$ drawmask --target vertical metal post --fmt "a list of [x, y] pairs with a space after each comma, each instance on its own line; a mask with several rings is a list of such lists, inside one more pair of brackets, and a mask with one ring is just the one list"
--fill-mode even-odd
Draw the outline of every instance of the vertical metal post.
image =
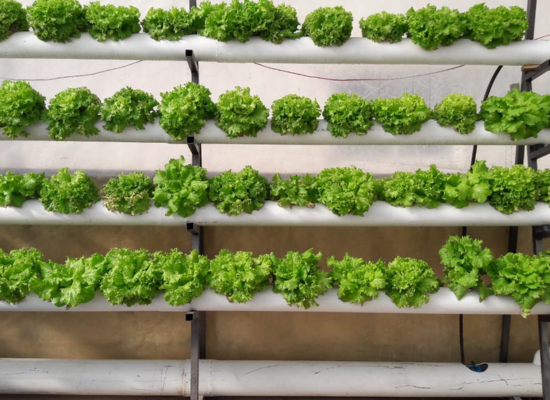
[[198, 62], [195, 58], [194, 55], [194, 51], [189, 49], [185, 51], [186, 59], [188, 63], [191, 73], [192, 82], [198, 84], [199, 84], [199, 66]]
[[543, 400], [550, 400], [550, 391], [548, 390], [550, 387], [550, 352], [548, 338], [549, 329], [548, 327], [548, 323], [550, 319], [550, 316], [546, 315], [538, 315], [539, 341], [540, 346], [541, 368], [542, 380], [543, 396]]

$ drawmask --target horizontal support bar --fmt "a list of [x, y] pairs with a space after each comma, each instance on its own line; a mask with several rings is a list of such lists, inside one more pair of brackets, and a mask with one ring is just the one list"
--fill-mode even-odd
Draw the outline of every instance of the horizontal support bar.
[[[542, 392], [540, 367], [530, 363], [503, 364], [489, 363], [486, 371], [482, 373], [472, 371], [460, 363], [372, 362], [300, 361], [234, 361], [200, 360], [200, 394], [207, 397], [230, 396], [276, 396], [339, 397], [509, 397], [540, 397]], [[32, 359], [0, 359], [0, 394], [96, 395], [189, 396], [190, 388], [190, 360], [68, 360]]]
[[[346, 138], [334, 138], [328, 130], [326, 121], [320, 119], [318, 128], [313, 134], [299, 135], [282, 135], [271, 130], [271, 120], [265, 129], [259, 132], [257, 137], [244, 137], [231, 139], [212, 120], [208, 121], [199, 134], [187, 138], [187, 141], [174, 141], [160, 126], [157, 119], [154, 124], [146, 124], [144, 130], [137, 130], [130, 127], [119, 134], [104, 130], [102, 121], [95, 124], [100, 131], [98, 135], [88, 137], [81, 135], [72, 135], [64, 141], [105, 142], [179, 143], [188, 145], [193, 153], [198, 154], [198, 144], [246, 144], [269, 145], [477, 145], [525, 145], [550, 144], [550, 129], [546, 129], [540, 132], [537, 138], [513, 141], [510, 135], [505, 133], [493, 133], [485, 130], [483, 121], [477, 122], [475, 129], [471, 134], [461, 134], [455, 131], [450, 127], [441, 127], [436, 121], [431, 120], [424, 123], [421, 130], [411, 135], [393, 135], [384, 131], [381, 125], [377, 123], [364, 135], [351, 134]], [[15, 140], [46, 141], [53, 141], [48, 135], [46, 123], [38, 123], [26, 128], [30, 135], [25, 138], [19, 138]], [[0, 133], [0, 140], [12, 141], [8, 136]]]
[[550, 70], [550, 60], [547, 60], [543, 63], [542, 63], [536, 67], [532, 70], [526, 73], [525, 80], [532, 81], [540, 77], [544, 74]]
[[529, 158], [532, 160], [537, 160], [546, 156], [550, 154], [550, 145], [546, 145], [546, 146], [540, 148], [529, 153]]
[[[0, 312], [156, 312], [181, 312], [202, 311], [243, 312], [296, 312], [315, 313], [319, 312], [338, 313], [381, 313], [404, 314], [457, 314], [500, 315], [521, 315], [521, 307], [509, 296], [490, 296], [481, 303], [477, 292], [469, 292], [460, 300], [447, 288], [441, 288], [437, 293], [430, 295], [430, 302], [419, 308], [399, 308], [382, 291], [378, 299], [367, 302], [363, 305], [343, 302], [337, 297], [337, 289], [331, 289], [323, 295], [317, 298], [319, 306], [306, 309], [288, 305], [282, 296], [270, 289], [257, 293], [248, 303], [241, 303], [229, 302], [225, 296], [217, 294], [211, 289], [207, 289], [201, 296], [195, 299], [189, 304], [177, 307], [171, 306], [163, 300], [162, 295], [157, 296], [150, 305], [135, 305], [128, 307], [124, 305], [114, 306], [108, 303], [106, 299], [98, 293], [95, 299], [88, 303], [67, 310], [63, 307], [57, 307], [51, 303], [42, 300], [33, 293], [22, 302], [11, 306], [0, 301]], [[531, 315], [550, 314], [550, 305], [541, 302], [532, 309]]]
[[522, 211], [509, 215], [502, 214], [488, 204], [471, 203], [468, 207], [459, 209], [446, 203], [434, 209], [415, 207], [395, 207], [383, 202], [375, 202], [363, 216], [349, 215], [339, 216], [334, 214], [323, 205], [318, 204], [313, 208], [302, 207], [286, 208], [278, 206], [275, 201], [267, 201], [261, 210], [248, 214], [244, 213], [237, 216], [222, 215], [211, 203], [201, 208], [188, 218], [182, 218], [176, 215], [165, 216], [166, 209], [152, 206], [146, 214], [132, 216], [108, 211], [100, 201], [80, 214], [69, 215], [45, 211], [39, 200], [28, 200], [20, 207], [0, 207], [0, 225], [63, 225], [158, 226], [186, 226], [188, 221], [201, 226], [533, 226], [550, 224], [550, 206], [545, 203], [537, 203], [533, 211]]
[[280, 45], [270, 43], [256, 37], [243, 44], [234, 40], [225, 43], [196, 35], [189, 35], [178, 41], [155, 41], [149, 35], [142, 33], [117, 42], [113, 41], [99, 42], [86, 33], [68, 43], [43, 42], [30, 32], [18, 32], [0, 43], [0, 58], [90, 59], [149, 60], [186, 60], [186, 50], [193, 50], [196, 61], [248, 63], [253, 62], [280, 63], [341, 64], [370, 64], [493, 65], [509, 65], [540, 64], [547, 60], [550, 53], [550, 41], [519, 41], [490, 50], [478, 43], [463, 39], [450, 46], [431, 51], [424, 50], [407, 39], [395, 44], [375, 43], [365, 38], [351, 38], [343, 46], [317, 47], [309, 37], [292, 40], [286, 40]]

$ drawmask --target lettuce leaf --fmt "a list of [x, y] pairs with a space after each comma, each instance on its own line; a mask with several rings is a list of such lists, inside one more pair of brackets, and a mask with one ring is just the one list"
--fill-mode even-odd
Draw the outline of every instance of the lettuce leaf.
[[307, 15], [302, 26], [303, 35], [310, 37], [316, 45], [324, 47], [329, 46], [341, 46], [350, 38], [353, 27], [352, 25], [353, 19], [352, 13], [347, 11], [340, 5], [335, 7], [322, 7], [315, 10]]
[[529, 211], [534, 209], [536, 202], [535, 171], [531, 168], [520, 165], [515, 165], [511, 168], [499, 167], [493, 167], [489, 173], [489, 182], [492, 192], [489, 198], [490, 204], [499, 211], [505, 214], [511, 214], [522, 210]]
[[24, 128], [38, 122], [45, 107], [45, 98], [39, 93], [31, 87], [29, 83], [22, 81], [11, 81], [5, 80], [0, 87], [0, 127], [3, 128], [3, 133], [12, 139], [14, 139], [19, 136], [29, 136]]
[[405, 93], [401, 98], [389, 98], [391, 99], [379, 98], [373, 101], [374, 114], [377, 121], [382, 124], [384, 131], [391, 133], [395, 135], [402, 134], [411, 134], [420, 130], [423, 123], [432, 118], [433, 112], [426, 104], [423, 98], [417, 95]]
[[442, 126], [453, 126], [454, 130], [462, 134], [466, 134], [470, 133], [474, 130], [476, 121], [479, 119], [477, 111], [477, 107], [473, 97], [461, 94], [450, 94], [443, 99], [441, 103], [436, 104], [434, 108], [434, 119]]
[[143, 31], [149, 34], [153, 39], [158, 41], [163, 40], [169, 40], [174, 41], [179, 40], [184, 36], [196, 33], [196, 29], [194, 15], [183, 8], [171, 7], [170, 9], [154, 8], [149, 9], [148, 13], [141, 23], [143, 27]]
[[20, 31], [29, 31], [29, 25], [27, 21], [27, 15], [26, 11], [19, 2], [12, 0], [0, 0], [0, 10], [3, 10], [0, 14], [0, 41], [7, 39], [13, 33]]
[[312, 100], [306, 97], [291, 94], [284, 97], [273, 102], [271, 107], [272, 111], [272, 117], [271, 126], [273, 131], [284, 135], [289, 133], [294, 135], [312, 133], [317, 129], [321, 113], [319, 105], [316, 100]]
[[371, 15], [366, 18], [361, 18], [359, 25], [362, 32], [362, 36], [367, 38], [375, 42], [383, 42], [396, 43], [401, 41], [408, 28], [406, 17], [402, 14], [393, 14], [383, 11], [383, 12]]
[[35, 0], [31, 6], [27, 8], [28, 17], [28, 21], [38, 39], [45, 41], [61, 42], [59, 43], [69, 42], [74, 38], [79, 38], [82, 31], [86, 31], [87, 25], [85, 17], [85, 11], [82, 5], [76, 0]]
[[270, 186], [270, 195], [272, 200], [278, 201], [278, 205], [282, 207], [291, 207], [295, 206], [313, 208], [318, 199], [318, 194], [317, 181], [315, 177], [308, 174], [304, 176], [296, 175], [292, 176], [285, 180], [279, 175], [279, 174], [275, 174], [272, 179], [272, 182]]
[[441, 46], [447, 46], [451, 45], [458, 39], [464, 36], [466, 32], [466, 20], [462, 14], [456, 9], [452, 10], [446, 6], [439, 9], [433, 5], [429, 5], [415, 11], [414, 8], [409, 9], [406, 15], [406, 20], [408, 27], [407, 36], [411, 38], [412, 42], [420, 46], [426, 50], [434, 50]]
[[266, 127], [268, 121], [269, 111], [261, 101], [259, 97], [250, 95], [250, 88], [245, 88], [237, 87], [232, 91], [227, 91], [219, 97], [218, 105], [217, 125], [231, 138], [246, 136], [256, 137], [259, 131]]
[[144, 125], [147, 123], [153, 123], [155, 118], [160, 114], [156, 108], [159, 104], [152, 95], [141, 90], [126, 87], [117, 92], [112, 96], [106, 99], [103, 104], [100, 111], [101, 119], [106, 122], [104, 129], [117, 133], [122, 133], [128, 126], [132, 126], [137, 130], [145, 129]]
[[150, 202], [153, 194], [153, 186], [150, 178], [145, 175], [141, 172], [136, 172], [128, 174], [119, 174], [117, 178], [111, 178], [102, 189], [102, 196], [104, 200], [104, 206], [110, 211], [123, 213], [131, 215], [141, 214], [147, 212], [150, 206]]
[[21, 207], [27, 199], [38, 198], [44, 179], [44, 174], [28, 173], [23, 175], [15, 174], [9, 171], [7, 171], [5, 175], [0, 175], [0, 206], [5, 207], [10, 206]]
[[87, 20], [89, 34], [98, 41], [102, 42], [108, 40], [116, 41], [130, 37], [132, 34], [140, 32], [141, 28], [139, 20], [140, 16], [139, 10], [133, 6], [123, 7], [125, 6], [115, 6], [111, 4], [101, 5], [99, 1], [94, 1], [85, 7], [86, 22]]
[[323, 116], [328, 123], [328, 129], [334, 137], [342, 137], [346, 138], [352, 131], [359, 135], [366, 134], [369, 129], [374, 125], [374, 114], [371, 102], [355, 94], [339, 93], [330, 96], [325, 105], [323, 112]]
[[8, 254], [4, 253], [0, 248], [0, 300], [12, 304], [18, 303], [24, 300], [31, 290], [30, 285], [32, 279], [37, 277], [43, 260], [43, 254], [34, 248], [22, 249], [13, 250]]

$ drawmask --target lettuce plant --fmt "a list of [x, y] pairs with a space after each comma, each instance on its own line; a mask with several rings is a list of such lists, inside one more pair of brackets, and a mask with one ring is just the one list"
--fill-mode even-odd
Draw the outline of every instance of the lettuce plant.
[[38, 198], [44, 179], [44, 174], [28, 173], [23, 175], [15, 174], [9, 171], [7, 171], [5, 175], [0, 175], [0, 206], [5, 207], [10, 206], [21, 207], [27, 199]]
[[143, 27], [143, 31], [151, 36], [155, 40], [172, 40], [170, 41], [180, 40], [183, 36], [196, 33], [196, 29], [193, 14], [182, 8], [173, 7], [167, 10], [160, 8], [151, 8], [141, 23]]
[[33, 29], [34, 33], [40, 40], [58, 42], [69, 42], [74, 38], [79, 38], [82, 31], [85, 31], [87, 26], [84, 9], [80, 3], [76, 0], [35, 0], [33, 4], [27, 9], [28, 15], [28, 22]]
[[478, 160], [465, 175], [458, 173], [448, 175], [443, 196], [444, 200], [455, 207], [460, 208], [466, 207], [469, 203], [474, 201], [479, 203], [483, 203], [487, 201], [492, 192], [489, 180], [489, 170], [484, 161]]
[[157, 170], [153, 181], [155, 186], [154, 193], [155, 207], [167, 207], [167, 216], [175, 214], [185, 218], [195, 213], [196, 209], [206, 205], [209, 201], [208, 192], [209, 186], [209, 182], [204, 168], [198, 166], [186, 165], [183, 156], [178, 159], [171, 159], [165, 166], [164, 170]]
[[373, 120], [374, 116], [372, 104], [371, 102], [355, 94], [339, 93], [330, 96], [325, 105], [323, 112], [323, 116], [328, 123], [328, 131], [335, 137], [342, 137], [346, 138], [350, 133], [354, 132], [359, 135], [365, 134], [374, 124]]
[[29, 136], [24, 128], [38, 122], [45, 107], [45, 98], [30, 86], [27, 82], [21, 81], [9, 81], [5, 80], [0, 87], [0, 127], [3, 128], [3, 133], [13, 139], [19, 136]]
[[45, 180], [40, 191], [40, 200], [43, 205], [45, 210], [67, 214], [78, 214], [82, 213], [84, 209], [91, 207], [94, 203], [100, 200], [98, 193], [99, 191], [90, 178], [81, 170], [77, 170], [74, 174], [70, 174], [68, 168], [61, 168], [58, 172], [49, 179]]
[[30, 284], [32, 280], [38, 276], [43, 259], [42, 253], [33, 248], [21, 249], [12, 250], [9, 254], [5, 253], [0, 249], [0, 300], [12, 304], [18, 303], [24, 300], [31, 290]]
[[101, 5], [99, 1], [92, 1], [85, 9], [85, 14], [88, 25], [88, 30], [91, 36], [98, 41], [102, 42], [108, 40], [112, 40], [116, 41], [130, 37], [132, 34], [140, 32], [141, 28], [139, 20], [140, 16], [139, 10], [133, 6], [126, 7], [122, 6], [115, 6], [111, 4], [105, 5]]
[[250, 95], [250, 88], [246, 88], [236, 87], [235, 90], [227, 91], [219, 97], [218, 105], [217, 125], [231, 138], [246, 136], [256, 137], [259, 131], [266, 126], [268, 121], [269, 111], [261, 101], [259, 97]]
[[464, 36], [466, 32], [466, 21], [463, 15], [456, 9], [452, 10], [446, 6], [439, 9], [433, 5], [428, 5], [415, 11], [414, 8], [409, 9], [406, 15], [406, 20], [408, 27], [407, 35], [411, 38], [412, 42], [427, 50], [434, 50], [441, 46], [447, 46], [451, 45], [458, 39]]
[[363, 215], [370, 207], [374, 200], [374, 179], [372, 175], [363, 171], [355, 166], [342, 168], [329, 168], [322, 171], [317, 177], [317, 184], [319, 196], [319, 202], [323, 204], [336, 215], [347, 215], [345, 214]]
[[296, 9], [293, 7], [283, 3], [276, 6], [273, 19], [268, 22], [267, 29], [260, 31], [259, 36], [265, 40], [277, 44], [282, 43], [284, 39], [294, 39], [298, 37], [297, 29], [300, 24], [298, 20]]
[[465, 15], [468, 30], [467, 37], [482, 44], [487, 48], [492, 49], [502, 45], [507, 45], [513, 41], [521, 40], [528, 27], [528, 23], [526, 11], [522, 8], [517, 6], [506, 7], [500, 6], [490, 10], [484, 3], [473, 6]]
[[477, 107], [473, 97], [461, 94], [450, 94], [434, 107], [434, 119], [442, 126], [453, 126], [454, 130], [455, 130], [462, 134], [467, 134], [472, 132], [475, 128], [475, 124], [478, 119]]
[[272, 254], [270, 255], [273, 265], [273, 272], [274, 278], [273, 291], [281, 294], [290, 306], [294, 305], [307, 309], [313, 306], [319, 306], [315, 299], [324, 293], [333, 286], [331, 280], [327, 272], [320, 270], [318, 265], [318, 261], [323, 256], [320, 252], [315, 254], [311, 248], [303, 253], [289, 251], [285, 258], [277, 258]]
[[151, 303], [152, 299], [158, 294], [162, 281], [162, 273], [151, 259], [147, 250], [143, 249], [136, 250], [122, 249], [115, 248], [108, 252], [105, 258], [107, 270], [101, 282], [100, 289], [102, 293], [112, 305], [116, 305], [125, 304], [129, 306], [136, 304], [146, 305]]
[[185, 255], [176, 249], [172, 249], [170, 253], [156, 252], [153, 256], [153, 261], [162, 274], [162, 281], [161, 290], [164, 290], [164, 298], [171, 306], [179, 306], [189, 303], [195, 298], [199, 297], [203, 292], [208, 280], [210, 269], [210, 262], [206, 256], [199, 254], [197, 250]]
[[240, 251], [233, 253], [226, 250], [221, 250], [219, 254], [210, 262], [210, 268], [209, 285], [216, 293], [227, 296], [228, 300], [232, 302], [244, 303], [252, 299], [256, 293], [265, 289], [269, 286], [269, 280], [271, 276], [271, 261], [269, 256], [265, 255], [255, 258], [251, 252]]
[[535, 182], [536, 197], [536, 201], [540, 201], [550, 203], [550, 168], [545, 170], [540, 170], [536, 171]]
[[393, 261], [388, 264], [387, 273], [387, 281], [388, 281], [386, 293], [399, 308], [410, 307], [419, 308], [424, 304], [429, 302], [429, 294], [436, 293], [441, 285], [434, 273], [427, 263], [419, 259], [396, 257]]
[[417, 95], [405, 93], [401, 98], [379, 98], [373, 101], [373, 106], [374, 114], [377, 121], [382, 124], [385, 131], [395, 135], [402, 134], [411, 134], [415, 132], [420, 131], [422, 124], [432, 117], [432, 110], [426, 104], [423, 98]]
[[188, 136], [199, 133], [204, 126], [206, 121], [215, 117], [217, 112], [216, 106], [210, 98], [211, 92], [206, 87], [191, 82], [189, 82], [183, 86], [178, 86], [169, 92], [161, 93], [162, 100], [159, 109], [161, 117], [159, 122], [162, 128], [175, 140], [183, 140]]
[[317, 46], [341, 46], [350, 38], [353, 27], [352, 25], [353, 19], [352, 13], [347, 11], [340, 5], [335, 7], [325, 7], [319, 8], [308, 14], [302, 26], [302, 30], [305, 36], [309, 36]]
[[485, 129], [491, 132], [498, 133], [507, 133], [511, 135], [514, 140], [526, 139], [532, 137], [538, 137], [538, 133], [549, 126], [550, 122], [550, 96], [539, 95], [533, 92], [521, 92], [517, 88], [502, 97], [491, 96], [482, 103], [481, 117], [485, 122]]
[[53, 98], [50, 101], [48, 109], [43, 112], [42, 120], [48, 124], [49, 136], [55, 140], [63, 140], [73, 134], [78, 134], [86, 136], [98, 135], [99, 131], [95, 126], [95, 122], [99, 119], [99, 112], [101, 108], [101, 100], [87, 88], [82, 87], [80, 88], [69, 88], [59, 93]]
[[386, 277], [386, 267], [384, 261], [380, 260], [376, 262], [366, 262], [359, 258], [352, 257], [347, 253], [340, 262], [333, 257], [327, 258], [327, 266], [332, 269], [330, 276], [333, 281], [338, 283], [338, 296], [341, 301], [352, 303], [359, 303], [362, 305], [366, 302], [375, 299], [379, 297], [379, 291], [385, 289], [387, 284]]
[[316, 100], [312, 100], [306, 97], [290, 94], [273, 102], [271, 107], [272, 111], [272, 117], [271, 126], [273, 131], [284, 135], [289, 133], [294, 135], [312, 133], [318, 128], [318, 119], [321, 114], [320, 107]]
[[275, 174], [272, 179], [272, 182], [270, 186], [270, 195], [272, 200], [278, 201], [278, 205], [282, 207], [291, 207], [295, 206], [313, 208], [318, 199], [317, 178], [308, 174], [304, 176], [294, 175], [285, 180], [278, 174]]
[[102, 189], [102, 195], [104, 202], [104, 206], [110, 211], [123, 213], [131, 215], [141, 214], [147, 212], [150, 206], [150, 202], [153, 195], [153, 186], [150, 178], [141, 172], [135, 172], [128, 174], [121, 174], [116, 178], [111, 178]]
[[483, 243], [481, 240], [473, 239], [468, 236], [461, 237], [455, 236], [451, 236], [439, 252], [444, 269], [445, 280], [448, 284], [449, 289], [453, 291], [459, 301], [470, 289], [477, 289], [480, 296], [480, 301], [482, 301], [492, 294], [492, 290], [483, 283], [481, 276], [487, 274], [486, 270], [493, 260], [493, 255], [490, 249], [481, 247]]
[[366, 18], [362, 18], [359, 23], [362, 32], [362, 36], [367, 38], [375, 42], [383, 42], [396, 43], [401, 41], [408, 28], [406, 17], [402, 14], [393, 14], [383, 11], [383, 12], [371, 15]]
[[106, 270], [105, 257], [99, 254], [95, 254], [88, 258], [84, 257], [77, 259], [68, 258], [64, 264], [58, 264], [51, 261], [40, 263], [39, 276], [32, 279], [30, 283], [31, 290], [44, 300], [52, 302], [55, 306], [60, 307], [66, 306], [68, 309], [84, 303], [90, 302], [94, 297]]
[[250, 166], [246, 166], [244, 169], [236, 173], [229, 171], [224, 172], [210, 180], [209, 198], [220, 212], [231, 216], [243, 213], [250, 213], [261, 208], [268, 197], [269, 189], [269, 185], [267, 179], [259, 174], [259, 172]]
[[117, 92], [112, 96], [106, 99], [103, 104], [100, 111], [101, 119], [106, 122], [104, 129], [117, 133], [122, 133], [128, 126], [132, 126], [137, 130], [144, 129], [145, 123], [153, 123], [155, 118], [159, 113], [156, 108], [159, 104], [150, 93], [145, 92], [141, 90], [126, 87]]
[[20, 31], [29, 31], [29, 25], [27, 21], [27, 13], [20, 3], [14, 0], [0, 0], [0, 10], [2, 10], [0, 14], [0, 41], [7, 39], [13, 33]]
[[536, 202], [536, 190], [535, 183], [536, 175], [534, 170], [528, 167], [521, 165], [515, 165], [511, 168], [499, 167], [493, 167], [489, 173], [489, 182], [492, 192], [489, 198], [490, 204], [499, 211], [505, 214], [511, 214], [522, 210], [529, 211], [534, 209]]

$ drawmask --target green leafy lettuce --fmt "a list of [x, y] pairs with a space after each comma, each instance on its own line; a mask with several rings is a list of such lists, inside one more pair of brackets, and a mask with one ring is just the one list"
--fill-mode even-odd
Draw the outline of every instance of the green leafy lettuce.
[[330, 96], [325, 105], [323, 112], [323, 116], [328, 123], [328, 129], [334, 137], [342, 137], [346, 138], [352, 131], [359, 135], [365, 134], [374, 124], [373, 118], [374, 118], [372, 103], [358, 95], [354, 94], [338, 93]]
[[128, 126], [132, 126], [137, 130], [144, 129], [145, 123], [153, 123], [155, 118], [160, 113], [155, 109], [159, 104], [152, 95], [141, 90], [126, 87], [117, 92], [112, 96], [106, 99], [103, 104], [100, 111], [101, 119], [106, 122], [104, 129], [117, 133], [122, 133]]
[[153, 195], [153, 186], [150, 178], [141, 172], [135, 172], [127, 174], [121, 174], [116, 178], [111, 178], [102, 189], [102, 196], [104, 200], [104, 206], [110, 211], [123, 213], [131, 215], [141, 214], [147, 212], [150, 206], [150, 202]]
[[266, 126], [268, 121], [269, 111], [261, 101], [257, 95], [253, 96], [250, 95], [250, 88], [246, 88], [236, 87], [235, 90], [227, 91], [219, 97], [217, 105], [219, 112], [217, 116], [217, 125], [231, 138], [246, 136], [256, 137], [258, 132]]
[[85, 9], [86, 20], [88, 24], [88, 30], [90, 35], [98, 41], [102, 42], [108, 40], [112, 40], [116, 41], [130, 37], [132, 34], [140, 32], [141, 28], [139, 20], [140, 16], [139, 10], [133, 6], [126, 7], [122, 6], [115, 6], [111, 4], [101, 5], [99, 1], [92, 1]]
[[540, 170], [536, 171], [535, 182], [536, 197], [536, 201], [540, 201], [550, 203], [550, 168], [545, 170]]
[[322, 171], [317, 177], [317, 184], [319, 196], [319, 202], [323, 204], [334, 213], [338, 215], [354, 214], [355, 215], [363, 215], [370, 207], [374, 200], [374, 179], [372, 175], [363, 171], [355, 166], [342, 168], [329, 168]]
[[499, 167], [493, 167], [489, 173], [489, 182], [492, 192], [489, 198], [490, 204], [499, 211], [505, 214], [510, 214], [522, 210], [529, 211], [534, 209], [536, 202], [535, 171], [531, 168], [520, 165], [515, 165], [511, 168]]
[[527, 13], [523, 8], [516, 6], [507, 7], [501, 6], [490, 9], [483, 3], [473, 6], [465, 15], [468, 30], [467, 37], [482, 44], [487, 48], [492, 49], [502, 45], [507, 45], [513, 41], [521, 40], [528, 27]]
[[271, 126], [273, 131], [284, 135], [289, 133], [294, 135], [312, 133], [318, 128], [318, 119], [321, 114], [320, 107], [316, 100], [312, 100], [306, 97], [290, 94], [273, 102], [271, 107], [272, 111], [272, 117]]
[[302, 253], [289, 251], [285, 258], [278, 258], [272, 255], [274, 282], [273, 291], [281, 294], [290, 306], [294, 305], [307, 309], [313, 306], [319, 306], [315, 299], [324, 293], [333, 286], [327, 272], [320, 270], [318, 264], [318, 260], [322, 257], [321, 253], [314, 254], [312, 248]]
[[108, 252], [105, 258], [108, 271], [103, 277], [100, 287], [101, 292], [111, 304], [116, 305], [125, 304], [129, 306], [136, 304], [144, 305], [150, 304], [152, 300], [159, 292], [162, 281], [162, 273], [150, 257], [149, 253], [145, 249], [133, 250], [115, 248]]
[[34, 33], [40, 40], [58, 42], [70, 42], [72, 38], [79, 38], [81, 31], [85, 31], [87, 26], [84, 8], [77, 0], [35, 0], [33, 4], [27, 9], [28, 15], [28, 22], [33, 29]]
[[183, 140], [188, 136], [199, 133], [204, 126], [206, 121], [215, 117], [217, 112], [216, 106], [212, 101], [210, 97], [211, 93], [206, 87], [192, 82], [189, 82], [183, 86], [178, 86], [169, 92], [161, 93], [162, 100], [159, 108], [160, 116], [160, 126], [175, 140]]
[[490, 249], [481, 247], [483, 243], [481, 240], [473, 239], [468, 236], [461, 237], [455, 236], [451, 236], [444, 246], [440, 249], [439, 254], [444, 267], [445, 280], [450, 288], [459, 300], [471, 289], [477, 289], [480, 295], [480, 301], [482, 301], [492, 294], [492, 290], [483, 283], [481, 276], [486, 274], [486, 270], [493, 260], [493, 255]]
[[401, 41], [404, 34], [407, 32], [408, 28], [406, 17], [402, 14], [393, 14], [383, 11], [383, 12], [371, 15], [366, 18], [362, 18], [359, 23], [362, 32], [362, 36], [367, 38], [375, 42], [385, 42], [396, 43]]
[[366, 262], [359, 258], [351, 257], [347, 252], [342, 260], [338, 261], [333, 257], [327, 258], [327, 266], [332, 269], [330, 276], [334, 282], [338, 282], [338, 295], [339, 299], [345, 302], [358, 303], [362, 305], [367, 301], [375, 299], [379, 297], [379, 291], [385, 289], [387, 284], [386, 277], [386, 267], [384, 261], [380, 260], [376, 262]]
[[466, 32], [466, 20], [462, 14], [456, 9], [452, 10], [446, 6], [439, 9], [433, 5], [428, 5], [415, 11], [414, 8], [409, 9], [406, 15], [406, 20], [408, 27], [407, 36], [411, 38], [412, 42], [427, 50], [434, 50], [441, 46], [447, 46], [451, 45], [458, 39], [464, 36]]
[[308, 14], [302, 26], [303, 35], [310, 37], [317, 46], [341, 46], [350, 38], [353, 27], [352, 25], [353, 19], [352, 13], [347, 11], [340, 5], [335, 7], [325, 7], [319, 8]]
[[434, 119], [442, 126], [452, 126], [457, 131], [462, 134], [467, 134], [472, 132], [475, 128], [475, 124], [478, 119], [477, 107], [473, 97], [461, 94], [450, 94], [443, 99], [441, 103], [436, 104], [434, 108]]
[[15, 174], [9, 171], [7, 171], [5, 175], [0, 175], [0, 206], [5, 207], [10, 206], [21, 207], [22, 205], [27, 199], [38, 198], [44, 179], [44, 174], [28, 173], [23, 175]]
[[239, 251], [235, 253], [225, 250], [221, 250], [219, 254], [210, 262], [210, 270], [209, 285], [217, 293], [227, 296], [229, 301], [234, 302], [244, 303], [252, 299], [256, 292], [266, 289], [269, 285], [269, 280], [271, 276], [271, 263], [269, 255], [265, 255], [255, 258], [251, 252]]
[[28, 249], [22, 249], [12, 250], [9, 254], [5, 253], [0, 249], [0, 300], [12, 304], [18, 303], [24, 300], [30, 291], [30, 283], [32, 279], [37, 277], [43, 260], [42, 253], [33, 248]]
[[385, 131], [395, 135], [400, 134], [411, 134], [415, 132], [420, 131], [422, 124], [431, 118], [433, 113], [431, 109], [427, 106], [423, 98], [417, 95], [405, 93], [401, 98], [379, 98], [374, 100], [373, 105], [374, 114], [377, 121], [381, 123]]
[[458, 173], [448, 174], [443, 198], [448, 203], [458, 208], [466, 207], [469, 203], [474, 201], [480, 203], [486, 202], [492, 192], [489, 180], [489, 170], [484, 161], [477, 160], [466, 175]]
[[196, 33], [196, 29], [194, 15], [183, 8], [170, 7], [170, 9], [154, 8], [149, 9], [148, 13], [141, 23], [143, 27], [143, 31], [151, 36], [155, 40], [180, 40], [183, 36]]
[[209, 183], [205, 169], [199, 166], [185, 165], [185, 160], [183, 156], [178, 159], [172, 159], [165, 165], [165, 169], [156, 171], [153, 181], [155, 186], [154, 195], [155, 207], [167, 207], [167, 216], [175, 214], [185, 218], [195, 213], [196, 209], [206, 205], [209, 201], [208, 193]]
[[101, 100], [87, 88], [82, 87], [80, 88], [70, 88], [58, 93], [55, 97], [50, 100], [48, 109], [44, 111], [42, 118], [48, 125], [49, 136], [55, 140], [63, 140], [73, 134], [78, 134], [86, 136], [98, 135], [99, 131], [95, 126], [95, 122], [99, 119], [99, 112], [101, 108]]
[[162, 284], [160, 288], [164, 291], [164, 298], [171, 306], [179, 306], [189, 303], [195, 298], [199, 297], [203, 292], [207, 283], [210, 269], [210, 262], [207, 257], [199, 254], [197, 250], [185, 255], [176, 249], [172, 249], [170, 253], [156, 252], [153, 256], [153, 261], [162, 274]]
[[45, 180], [40, 191], [40, 200], [44, 207], [48, 211], [57, 212], [67, 214], [78, 214], [82, 213], [84, 209], [91, 207], [94, 203], [100, 200], [99, 191], [90, 178], [81, 170], [77, 170], [74, 174], [70, 174], [68, 168], [61, 168], [58, 172], [49, 179]]
[[270, 195], [272, 200], [278, 201], [278, 205], [282, 207], [291, 207], [295, 206], [313, 208], [318, 199], [317, 178], [308, 174], [304, 176], [294, 175], [285, 180], [278, 174], [275, 174], [272, 179], [272, 182], [270, 186]]
[[427, 263], [419, 259], [396, 257], [393, 261], [388, 264], [387, 273], [387, 289], [386, 293], [399, 308], [407, 307], [419, 308], [424, 304], [429, 302], [429, 294], [436, 293], [441, 285], [434, 273]]
[[210, 185], [209, 198], [220, 212], [229, 215], [238, 215], [244, 212], [250, 213], [261, 208], [268, 196], [269, 192], [269, 185], [267, 179], [259, 174], [259, 172], [250, 166], [246, 166], [244, 169], [237, 173], [226, 171], [210, 180]]
[[0, 0], [0, 22], [0, 41], [7, 39], [13, 33], [20, 31], [29, 31], [29, 25], [27, 21], [27, 14], [25, 10], [19, 2], [12, 0]]
[[45, 98], [39, 93], [31, 87], [29, 83], [22, 81], [18, 81], [14, 82], [5, 80], [0, 87], [0, 126], [3, 130], [4, 134], [13, 139], [19, 136], [29, 136], [24, 128], [38, 122], [45, 107]]
[[39, 276], [32, 279], [30, 285], [31, 290], [44, 300], [52, 302], [55, 306], [60, 307], [66, 306], [68, 309], [84, 303], [90, 302], [94, 298], [103, 276], [106, 270], [105, 259], [103, 255], [95, 254], [90, 257], [83, 257], [79, 259], [68, 258], [65, 264], [60, 264], [50, 261], [41, 263], [40, 268]]
[[485, 129], [491, 132], [498, 133], [507, 133], [511, 135], [514, 140], [526, 139], [532, 137], [538, 137], [538, 133], [549, 126], [550, 122], [550, 96], [539, 95], [533, 92], [521, 92], [516, 88], [502, 97], [491, 96], [482, 103], [481, 117], [485, 122]]

